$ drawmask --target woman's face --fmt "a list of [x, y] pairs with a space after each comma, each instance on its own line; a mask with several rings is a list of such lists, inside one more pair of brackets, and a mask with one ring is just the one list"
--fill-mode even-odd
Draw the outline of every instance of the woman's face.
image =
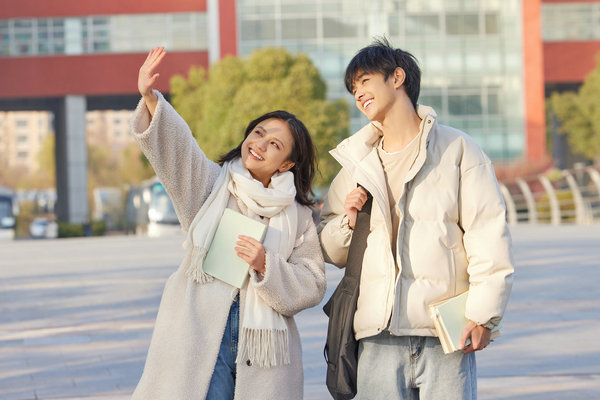
[[241, 151], [241, 155], [243, 164], [249, 171], [253, 177], [261, 182], [267, 187], [273, 174], [287, 171], [293, 167], [294, 163], [289, 160], [293, 146], [294, 139], [287, 122], [275, 118], [271, 118], [258, 123], [256, 127], [250, 132], [242, 144]]

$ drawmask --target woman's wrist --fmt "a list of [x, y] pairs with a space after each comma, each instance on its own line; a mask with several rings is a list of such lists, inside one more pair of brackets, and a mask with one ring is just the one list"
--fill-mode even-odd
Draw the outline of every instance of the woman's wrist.
[[154, 91], [151, 91], [147, 94], [143, 94], [142, 97], [145, 103], [147, 108], [152, 116], [154, 115], [158, 102], [158, 97]]

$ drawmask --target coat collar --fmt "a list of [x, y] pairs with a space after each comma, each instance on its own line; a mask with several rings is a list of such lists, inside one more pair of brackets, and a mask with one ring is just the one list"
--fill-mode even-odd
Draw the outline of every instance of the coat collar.
[[[354, 134], [344, 140], [336, 147], [330, 153], [350, 174], [356, 181], [367, 189], [372, 195], [388, 222], [388, 228], [391, 232], [391, 219], [388, 195], [384, 172], [376, 150], [376, 145], [383, 134], [380, 123], [376, 122], [370, 122]], [[436, 123], [436, 113], [431, 107], [418, 105], [417, 110], [418, 115], [423, 121], [423, 136], [418, 157], [406, 176], [405, 182], [411, 181], [423, 165], [427, 156], [427, 147]]]

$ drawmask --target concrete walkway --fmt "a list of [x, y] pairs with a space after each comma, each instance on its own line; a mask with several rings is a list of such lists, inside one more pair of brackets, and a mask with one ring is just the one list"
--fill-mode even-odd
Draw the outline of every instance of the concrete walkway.
[[[175, 270], [183, 255], [181, 236], [154, 239], [134, 237], [115, 237], [43, 241], [0, 242], [0, 400], [58, 399], [115, 400], [128, 399], [140, 376], [163, 286], [167, 277]], [[517, 267], [515, 286], [504, 322], [503, 336], [478, 356], [479, 399], [600, 399], [600, 225], [578, 227], [520, 226], [513, 229], [514, 249]], [[330, 399], [324, 384], [324, 365], [322, 349], [327, 323], [319, 306], [301, 313], [297, 318], [303, 340], [306, 399]], [[341, 272], [331, 267], [328, 271], [328, 298], [341, 276]]]

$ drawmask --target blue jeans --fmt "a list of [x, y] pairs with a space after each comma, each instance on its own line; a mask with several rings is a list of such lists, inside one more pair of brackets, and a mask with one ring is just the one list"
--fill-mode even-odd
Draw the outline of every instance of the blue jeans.
[[233, 399], [235, 386], [236, 374], [236, 366], [235, 362], [237, 355], [237, 350], [239, 331], [239, 293], [231, 306], [225, 330], [223, 336], [213, 374], [211, 380], [206, 400], [220, 400]]
[[459, 351], [451, 354], [444, 354], [439, 339], [435, 337], [405, 336], [394, 336], [386, 331], [376, 336], [362, 339], [359, 342], [359, 358], [357, 380], [358, 393], [356, 399], [363, 400], [391, 399], [404, 400], [456, 400], [467, 399], [477, 399], [476, 364], [474, 353], [465, 354]]

